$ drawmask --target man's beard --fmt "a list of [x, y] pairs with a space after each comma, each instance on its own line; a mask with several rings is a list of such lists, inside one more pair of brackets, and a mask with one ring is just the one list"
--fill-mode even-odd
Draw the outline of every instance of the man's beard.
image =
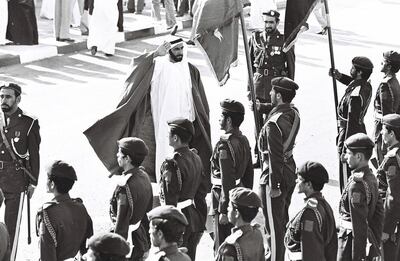
[[7, 105], [1, 105], [1, 108], [3, 112], [9, 112], [11, 109], [11, 107]]
[[174, 62], [181, 62], [183, 58], [183, 55], [175, 55], [170, 51], [169, 50], [169, 54], [171, 58]]

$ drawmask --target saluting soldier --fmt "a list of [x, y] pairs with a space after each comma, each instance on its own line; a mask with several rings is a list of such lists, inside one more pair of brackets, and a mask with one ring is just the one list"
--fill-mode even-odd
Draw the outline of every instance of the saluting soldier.
[[293, 156], [293, 150], [296, 137], [300, 127], [300, 117], [297, 109], [291, 103], [296, 94], [296, 91], [299, 87], [294, 81], [286, 77], [276, 77], [271, 81], [272, 87], [270, 94], [273, 107], [266, 122], [260, 132], [259, 137], [258, 144], [264, 167], [260, 179], [260, 192], [265, 220], [265, 225], [269, 235], [268, 242], [270, 247], [268, 260], [277, 261], [284, 260], [285, 249], [284, 244], [284, 237], [286, 229], [286, 225], [289, 220], [288, 211], [295, 185], [296, 175], [296, 165]]
[[[271, 102], [269, 94], [272, 88], [271, 81], [274, 77], [285, 76], [294, 79], [295, 63], [293, 48], [286, 52], [282, 49], [285, 41], [283, 33], [282, 35], [277, 28], [280, 20], [280, 13], [275, 10], [271, 10], [262, 14], [265, 26], [263, 31], [259, 30], [253, 32], [249, 41], [250, 53], [250, 57], [252, 65], [255, 94], [256, 99], [262, 103], [269, 103]], [[257, 111], [260, 126], [263, 126], [264, 122], [264, 111]], [[259, 162], [257, 159], [255, 166], [259, 168]], [[258, 152], [256, 148], [256, 156]]]
[[148, 149], [143, 140], [133, 137], [127, 137], [119, 140], [118, 144], [117, 161], [122, 170], [122, 174], [110, 202], [110, 215], [114, 225], [113, 231], [126, 239], [131, 239], [134, 248], [129, 260], [135, 261], [142, 260], [144, 255], [150, 248], [149, 236], [148, 232], [149, 224], [146, 214], [152, 207], [153, 196], [150, 178], [141, 165], [148, 153]]
[[[171, 205], [175, 206], [183, 212], [187, 219], [189, 224], [186, 228], [184, 233], [182, 246], [187, 247], [190, 258], [194, 261], [196, 256], [196, 249], [205, 228], [205, 224], [207, 213], [205, 199], [207, 192], [207, 184], [209, 183], [206, 179], [201, 159], [195, 149], [190, 149], [189, 144], [195, 132], [192, 122], [187, 119], [176, 119], [168, 122], [169, 128], [169, 145], [174, 148], [174, 153], [172, 159], [166, 159], [161, 167], [160, 194], [160, 200], [162, 204]], [[198, 209], [195, 199], [201, 201], [203, 208]]]
[[344, 158], [345, 151], [344, 148], [344, 142], [347, 138], [356, 133], [366, 133], [364, 122], [364, 118], [371, 100], [372, 88], [368, 80], [373, 70], [373, 64], [367, 57], [359, 56], [353, 58], [352, 63], [352, 67], [350, 71], [350, 76], [344, 74], [335, 69], [334, 71], [330, 70], [329, 75], [335, 78], [343, 84], [347, 86], [345, 93], [340, 101], [337, 109], [338, 123], [337, 121], [339, 132], [337, 138], [337, 147], [340, 160], [341, 161], [339, 171], [340, 190], [342, 191], [347, 182], [350, 172]]
[[400, 239], [400, 149], [400, 114], [386, 114], [382, 119], [383, 126], [381, 132], [382, 138], [388, 150], [377, 172], [378, 179], [379, 183], [380, 193], [384, 198], [384, 212], [382, 240], [383, 242], [383, 260], [398, 260], [400, 247], [399, 241]]
[[83, 260], [88, 261], [126, 261], [126, 256], [130, 251], [129, 245], [125, 239], [121, 236], [115, 233], [108, 233], [104, 233], [92, 236], [87, 243], [89, 248], [87, 253], [82, 257]]
[[384, 73], [384, 77], [377, 90], [374, 103], [375, 128], [374, 131], [375, 145], [375, 149], [376, 157], [378, 165], [381, 163], [386, 152], [385, 144], [383, 143], [381, 134], [382, 126], [382, 117], [387, 114], [395, 113], [400, 114], [400, 85], [396, 77], [396, 73], [400, 70], [400, 54], [394, 51], [388, 51], [383, 53], [383, 59], [382, 63], [381, 72]]
[[[352, 171], [348, 181], [343, 191], [339, 204], [339, 222], [338, 245], [338, 261], [347, 261], [369, 260], [380, 255], [380, 251], [383, 217], [383, 204], [381, 199], [378, 194], [378, 186], [376, 178], [370, 169], [368, 164], [371, 157], [374, 146], [373, 142], [365, 133], [358, 133], [348, 137], [344, 143], [346, 152], [344, 157]], [[369, 243], [367, 246], [367, 239]]]
[[22, 91], [19, 85], [12, 83], [0, 84], [0, 90], [1, 108], [4, 115], [0, 123], [1, 132], [0, 141], [0, 189], [3, 190], [5, 198], [5, 221], [10, 237], [11, 243], [13, 245], [21, 193], [26, 190], [29, 199], [33, 193], [38, 181], [40, 161], [39, 152], [40, 141], [39, 124], [37, 118], [29, 115], [21, 110], [19, 106]]
[[76, 256], [79, 251], [81, 255], [86, 254], [86, 240], [93, 235], [93, 228], [92, 221], [81, 199], [79, 198], [74, 199], [70, 197], [69, 192], [77, 179], [76, 173], [73, 167], [67, 163], [60, 160], [55, 160], [49, 167], [47, 171], [47, 192], [53, 194], [54, 198], [50, 202], [46, 202], [38, 211], [36, 219], [36, 232], [40, 239], [40, 261], [47, 261], [65, 260]]
[[215, 146], [211, 160], [212, 172], [211, 183], [213, 184], [212, 191], [212, 204], [209, 214], [214, 216], [214, 251], [217, 251], [219, 246], [231, 232], [232, 225], [228, 222], [227, 211], [229, 200], [229, 191], [238, 186], [243, 186], [251, 189], [253, 186], [254, 171], [253, 170], [251, 155], [251, 149], [247, 138], [242, 133], [239, 128], [244, 119], [244, 106], [239, 102], [234, 100], [226, 99], [220, 103], [222, 110], [219, 122], [221, 130], [225, 132]]
[[227, 237], [218, 250], [216, 261], [265, 261], [263, 239], [259, 224], [250, 225], [251, 221], [255, 218], [261, 205], [261, 199], [251, 189], [240, 187], [232, 189], [229, 194], [228, 220], [235, 226], [232, 230], [232, 234]]
[[157, 247], [159, 251], [150, 254], [146, 261], [191, 261], [190, 257], [185, 253], [186, 249], [177, 247], [188, 225], [188, 221], [183, 213], [176, 207], [169, 205], [164, 206], [160, 206], [155, 208], [148, 213], [148, 217], [150, 221], [150, 228], [149, 230], [152, 246]]
[[306, 194], [305, 205], [288, 224], [285, 236], [285, 246], [290, 260], [295, 261], [295, 260], [310, 261], [318, 260], [323, 261], [336, 261], [338, 245], [336, 230], [335, 220], [332, 209], [321, 193], [325, 183], [328, 183], [329, 179], [327, 171], [320, 163], [311, 161], [306, 161], [299, 169], [297, 173], [297, 192]]

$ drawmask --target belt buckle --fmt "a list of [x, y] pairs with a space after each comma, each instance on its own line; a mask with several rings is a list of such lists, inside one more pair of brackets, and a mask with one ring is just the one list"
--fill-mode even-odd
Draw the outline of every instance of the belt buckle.
[[268, 76], [269, 74], [269, 69], [264, 69], [264, 76]]
[[4, 164], [3, 161], [0, 161], [0, 169], [3, 169], [4, 168]]

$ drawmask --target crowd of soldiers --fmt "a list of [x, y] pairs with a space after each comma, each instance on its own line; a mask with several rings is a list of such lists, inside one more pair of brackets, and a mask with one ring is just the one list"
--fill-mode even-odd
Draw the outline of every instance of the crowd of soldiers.
[[[265, 31], [255, 31], [250, 40], [254, 76], [256, 103], [252, 105], [259, 117], [262, 127], [258, 135], [256, 150], [257, 162], [253, 164], [250, 143], [240, 129], [246, 113], [242, 103], [228, 98], [221, 101], [220, 128], [224, 133], [214, 147], [211, 158], [211, 176], [207, 173], [197, 150], [190, 147], [190, 141], [195, 138], [195, 126], [189, 119], [181, 118], [168, 121], [169, 132], [168, 140], [175, 153], [161, 164], [159, 202], [155, 202], [149, 175], [142, 164], [149, 153], [148, 145], [138, 137], [124, 137], [118, 141], [116, 158], [121, 171], [110, 204], [110, 216], [113, 223], [112, 233], [93, 235], [92, 220], [80, 198], [70, 198], [69, 192], [78, 178], [73, 167], [62, 160], [54, 161], [47, 170], [47, 191], [55, 197], [41, 207], [36, 217], [36, 230], [40, 240], [40, 260], [74, 260], [79, 252], [84, 260], [195, 260], [197, 246], [204, 232], [208, 215], [212, 217], [215, 260], [379, 260], [399, 260], [400, 191], [398, 187], [400, 171], [400, 86], [395, 74], [400, 70], [400, 54], [394, 51], [384, 52], [381, 70], [385, 77], [378, 87], [374, 102], [375, 122], [374, 139], [368, 138], [363, 120], [372, 96], [372, 87], [368, 81], [374, 66], [367, 57], [354, 57], [349, 76], [332, 69], [328, 74], [348, 86], [337, 108], [338, 124], [337, 150], [340, 161], [342, 193], [339, 204], [339, 219], [335, 221], [333, 211], [321, 192], [329, 177], [327, 170], [319, 162], [307, 161], [297, 168], [293, 156], [293, 149], [300, 126], [300, 114], [292, 102], [299, 88], [294, 79], [294, 64], [293, 53], [283, 51], [283, 36], [278, 30], [279, 12], [272, 10], [264, 13]], [[9, 250], [12, 261], [16, 250], [21, 202], [24, 197], [30, 198], [36, 186], [39, 172], [39, 151], [40, 137], [38, 120], [19, 109], [22, 91], [20, 85], [8, 83], [0, 86], [1, 108], [4, 114], [1, 124], [0, 167], [0, 187], [5, 199], [5, 223], [9, 236]], [[288, 211], [294, 189], [306, 196], [304, 206], [290, 221]], [[265, 219], [266, 243], [259, 225], [253, 222], [261, 207]], [[258, 193], [254, 193], [254, 168], [261, 168]], [[211, 205], [207, 207], [206, 196], [211, 190]], [[372, 172], [370, 165], [377, 167], [376, 173]], [[2, 238], [8, 238], [4, 233], [5, 229], [1, 229]], [[158, 248], [157, 252], [149, 251], [152, 246]]]

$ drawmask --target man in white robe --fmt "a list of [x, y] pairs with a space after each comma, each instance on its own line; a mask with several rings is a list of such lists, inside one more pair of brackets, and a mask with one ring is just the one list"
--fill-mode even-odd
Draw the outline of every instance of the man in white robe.
[[[158, 51], [162, 56], [155, 58], [155, 64], [154, 71], [151, 82], [151, 89], [150, 93], [151, 99], [151, 104], [156, 142], [156, 168], [155, 166], [157, 181], [160, 175], [159, 171], [162, 163], [167, 157], [172, 155], [173, 151], [171, 146], [169, 146], [168, 126], [167, 122], [177, 118], [182, 118], [189, 119], [192, 123], [195, 119], [195, 113], [193, 104], [192, 89], [192, 85], [190, 76], [189, 67], [184, 50], [184, 43], [181, 39], [174, 43], [165, 42]], [[168, 49], [170, 55], [165, 55]]]

